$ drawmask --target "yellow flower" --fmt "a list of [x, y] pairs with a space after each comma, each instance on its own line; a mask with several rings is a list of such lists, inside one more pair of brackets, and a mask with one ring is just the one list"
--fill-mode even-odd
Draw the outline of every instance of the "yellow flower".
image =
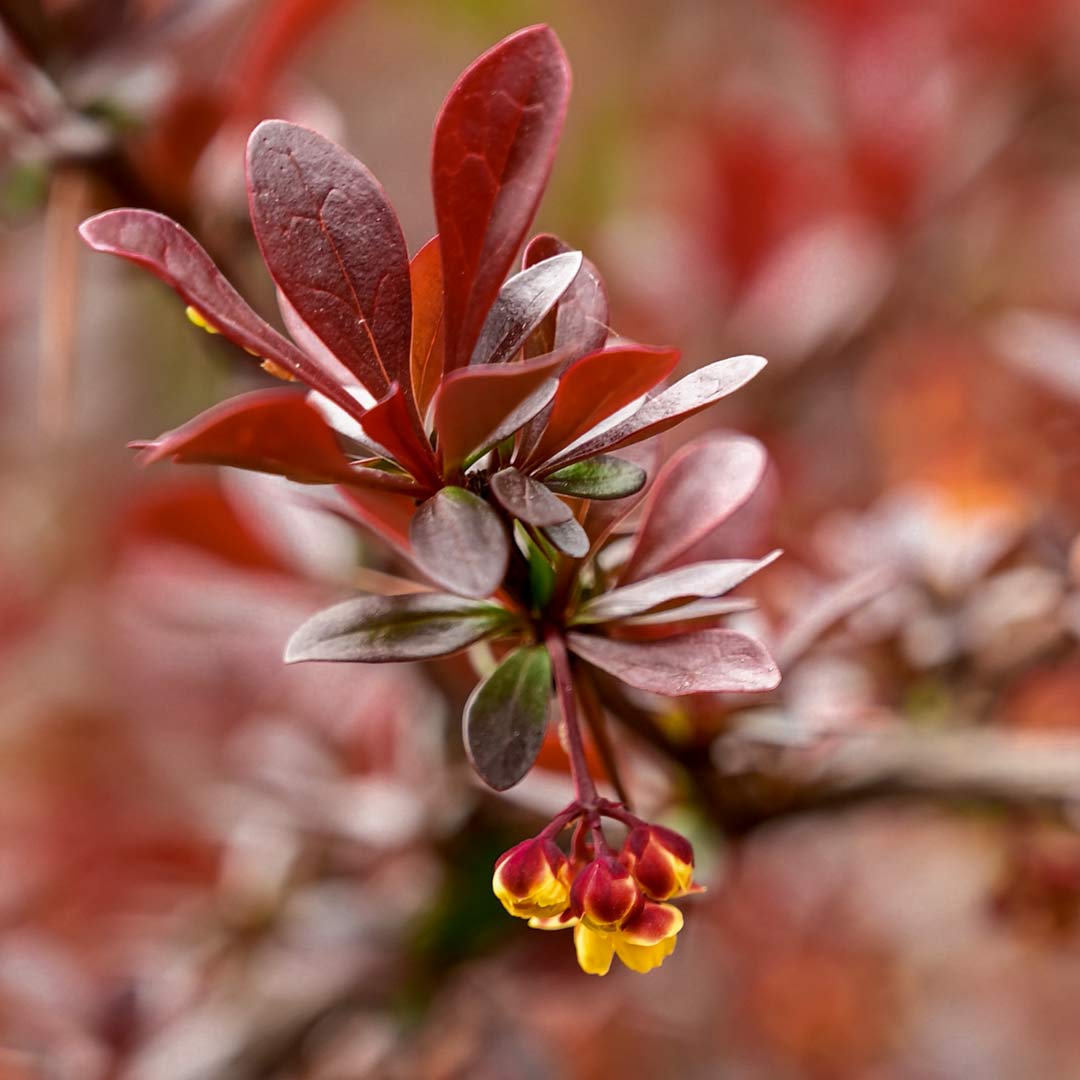
[[493, 891], [508, 912], [517, 917], [528, 919], [539, 918], [543, 919], [558, 915], [568, 907], [570, 895], [570, 875], [568, 859], [551, 839], [537, 837], [522, 842], [503, 854], [496, 863], [493, 879]]
[[677, 936], [683, 925], [682, 913], [674, 905], [646, 902], [619, 928], [608, 931], [595, 929], [585, 921], [578, 921], [574, 928], [574, 939], [579, 965], [586, 974], [606, 975], [615, 955], [625, 966], [636, 972], [645, 973], [659, 966], [674, 950]]

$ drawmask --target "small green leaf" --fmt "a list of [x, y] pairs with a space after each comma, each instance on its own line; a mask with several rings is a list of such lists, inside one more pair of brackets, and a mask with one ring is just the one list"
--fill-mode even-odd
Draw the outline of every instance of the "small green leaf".
[[466, 751], [477, 773], [489, 786], [499, 791], [509, 789], [526, 775], [534, 763], [542, 745], [549, 711], [551, 687], [551, 664], [546, 648], [542, 646], [520, 647], [510, 653], [490, 675], [475, 688], [466, 705], [463, 722], [463, 734]]
[[295, 632], [286, 647], [285, 662], [316, 661], [390, 662], [427, 659], [455, 653], [484, 638], [508, 629], [515, 621], [513, 614], [500, 606], [438, 593], [421, 593], [398, 596], [363, 596], [346, 601], [316, 614]]
[[560, 494], [585, 499], [621, 499], [637, 493], [646, 484], [647, 476], [644, 470], [629, 461], [610, 455], [600, 455], [559, 470], [546, 477], [544, 482], [549, 489]]

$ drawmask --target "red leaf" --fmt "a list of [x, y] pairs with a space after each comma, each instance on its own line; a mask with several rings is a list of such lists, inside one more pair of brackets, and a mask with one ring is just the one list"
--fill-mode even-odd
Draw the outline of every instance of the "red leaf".
[[572, 633], [567, 636], [568, 647], [582, 659], [636, 688], [669, 696], [706, 692], [757, 692], [775, 689], [780, 681], [779, 671], [764, 645], [752, 637], [732, 630], [713, 629], [655, 641], [641, 642], [619, 641], [591, 634]]
[[599, 423], [646, 393], [670, 374], [678, 360], [678, 351], [669, 349], [656, 349], [633, 345], [612, 347], [584, 356], [570, 365], [562, 375], [545, 429], [527, 458], [527, 462], [543, 462], [560, 452]]
[[647, 577], [675, 564], [679, 557], [721, 524], [750, 497], [760, 481], [767, 462], [765, 449], [752, 438], [722, 432], [700, 438], [683, 448], [668, 461], [658, 475], [645, 507], [634, 545], [620, 575], [623, 583]]
[[517, 430], [550, 401], [558, 386], [554, 374], [565, 361], [563, 354], [552, 354], [528, 361], [499, 365], [483, 365], [455, 371], [445, 377], [435, 400], [435, 423], [445, 476], [451, 476], [469, 456], [500, 441]]
[[146, 445], [140, 458], [146, 465], [170, 457], [176, 462], [224, 465], [285, 476], [300, 482], [354, 484], [400, 491], [417, 491], [416, 486], [408, 478], [373, 469], [360, 469], [350, 465], [321, 415], [305, 401], [304, 395], [291, 390], [277, 389], [251, 392], [225, 401]]
[[432, 183], [446, 287], [446, 327], [447, 369], [466, 365], [490, 307], [520, 247], [546, 185], [567, 106], [570, 80], [567, 60], [552, 29], [536, 25], [511, 35], [477, 59], [460, 77], [443, 104], [434, 129]]
[[375, 397], [383, 397], [396, 380], [411, 398], [409, 359], [411, 320], [411, 294], [407, 250], [398, 220], [382, 189], [370, 172], [341, 148], [312, 131], [284, 121], [270, 120], [258, 125], [249, 138], [247, 158], [250, 208], [254, 230], [270, 273], [297, 313], [314, 333]]
[[481, 498], [462, 488], [446, 486], [421, 506], [412, 519], [409, 533], [416, 564], [436, 583], [460, 595], [478, 599], [486, 598], [498, 589], [506, 572], [510, 551], [506, 529], [496, 512]]
[[357, 521], [401, 556], [415, 565], [415, 556], [409, 538], [409, 527], [416, 510], [415, 497], [386, 491], [351, 488], [341, 492], [343, 499], [342, 506], [346, 516]]
[[[604, 347], [609, 331], [609, 310], [607, 294], [598, 270], [588, 258], [584, 258], [578, 274], [526, 347], [526, 356], [562, 348], [569, 350], [572, 360]], [[523, 265], [528, 267], [572, 249], [555, 235], [541, 233], [530, 241], [524, 254]]]
[[571, 508], [543, 485], [513, 468], [506, 468], [493, 475], [490, 480], [491, 492], [500, 505], [509, 513], [523, 522], [539, 527], [556, 525], [569, 520], [573, 515]]
[[421, 483], [431, 488], [438, 487], [439, 479], [434, 457], [425, 438], [417, 435], [410, 421], [410, 411], [400, 387], [395, 382], [385, 396], [359, 418], [358, 422], [365, 435], [387, 451], [393, 459]]
[[412, 321], [410, 367], [412, 388], [420, 417], [425, 418], [443, 373], [445, 357], [445, 329], [444, 322], [442, 268], [438, 236], [426, 243], [414, 256], [410, 265], [410, 274], [412, 294]]
[[215, 265], [209, 255], [187, 231], [164, 215], [138, 209], [119, 209], [102, 213], [83, 222], [79, 232], [92, 249], [123, 257], [147, 269], [171, 287], [211, 326], [229, 340], [258, 357], [271, 360], [335, 402], [353, 416], [357, 413], [356, 403], [310, 358], [270, 326], [248, 305]]
[[471, 365], [499, 363], [510, 360], [563, 294], [579, 271], [582, 261], [582, 253], [574, 251], [558, 255], [528, 268], [510, 278], [501, 288], [485, 321], [470, 360]]
[[584, 604], [575, 618], [576, 623], [609, 622], [642, 614], [664, 606], [701, 598], [714, 598], [724, 595], [773, 562], [781, 552], [775, 551], [760, 560], [722, 560], [686, 565], [601, 594]]
[[643, 404], [635, 414], [621, 423], [548, 463], [546, 471], [552, 471], [577, 461], [652, 437], [680, 423], [738, 389], [760, 372], [767, 362], [761, 357], [747, 355], [721, 360], [693, 372]]

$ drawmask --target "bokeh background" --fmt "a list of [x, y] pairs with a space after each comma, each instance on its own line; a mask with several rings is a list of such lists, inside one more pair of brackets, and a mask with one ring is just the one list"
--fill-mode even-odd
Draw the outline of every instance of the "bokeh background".
[[[1080, 7], [1072, 0], [316, 0], [4, 0], [0, 50], [0, 1074], [6, 1080], [719, 1077], [735, 1080], [1066, 1080], [1080, 1075], [1080, 659]], [[282, 483], [167, 465], [140, 472], [124, 448], [263, 378], [242, 353], [191, 328], [175, 298], [145, 274], [82, 250], [73, 230], [84, 215], [116, 205], [153, 206], [183, 219], [266, 315], [274, 302], [245, 221], [242, 140], [257, 119], [284, 114], [339, 139], [383, 180], [414, 249], [434, 231], [427, 177], [431, 122], [456, 73], [506, 32], [539, 20], [555, 26], [576, 75], [568, 127], [539, 224], [585, 250], [606, 276], [620, 333], [683, 348], [685, 370], [739, 351], [766, 354], [772, 364], [753, 385], [688, 426], [740, 428], [764, 440], [774, 461], [763, 491], [728, 525], [730, 545], [750, 557], [779, 544], [787, 555], [757, 579], [751, 626], [777, 648], [786, 681], [768, 698], [655, 703], [662, 738], [620, 735], [627, 779], [644, 809], [694, 836], [708, 893], [692, 900], [678, 950], [652, 975], [582, 976], [565, 935], [532, 933], [506, 917], [490, 892], [491, 861], [567, 800], [568, 782], [556, 744], [521, 788], [497, 798], [472, 781], [460, 750], [457, 719], [472, 676], [465, 660], [419, 667], [281, 666], [282, 641], [306, 615], [389, 565], [388, 556]]]

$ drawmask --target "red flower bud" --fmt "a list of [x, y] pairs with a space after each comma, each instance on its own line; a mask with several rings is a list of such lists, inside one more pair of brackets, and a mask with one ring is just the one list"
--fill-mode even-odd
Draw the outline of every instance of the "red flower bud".
[[612, 858], [602, 857], [591, 861], [574, 881], [571, 893], [571, 910], [586, 923], [598, 930], [612, 930], [621, 925], [644, 900], [628, 870]]
[[693, 848], [687, 839], [674, 831], [658, 825], [640, 825], [632, 829], [626, 839], [620, 858], [644, 892], [651, 900], [663, 901], [686, 894], [694, 889], [692, 882], [694, 862]]
[[569, 864], [565, 855], [551, 839], [536, 837], [522, 842], [500, 856], [496, 863], [493, 879], [493, 891], [510, 914], [523, 918], [547, 918], [563, 912], [569, 904], [570, 880]]

